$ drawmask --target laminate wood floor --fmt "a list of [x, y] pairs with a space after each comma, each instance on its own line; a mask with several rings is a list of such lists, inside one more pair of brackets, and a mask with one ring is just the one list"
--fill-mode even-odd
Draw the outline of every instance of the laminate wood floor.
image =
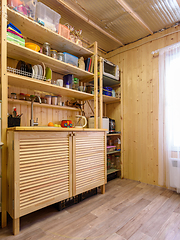
[[3, 240], [22, 240], [26, 239], [41, 240], [65, 240], [69, 239], [76, 240], [127, 240], [180, 240], [180, 195], [172, 191], [162, 188], [130, 180], [122, 179], [114, 179], [106, 184], [106, 192], [104, 195], [100, 194], [96, 195], [70, 207], [58, 212], [55, 207], [51, 206], [32, 213], [21, 218], [21, 230], [19, 235], [15, 236], [12, 235], [12, 220], [8, 220], [8, 227], [0, 230], [0, 239]]

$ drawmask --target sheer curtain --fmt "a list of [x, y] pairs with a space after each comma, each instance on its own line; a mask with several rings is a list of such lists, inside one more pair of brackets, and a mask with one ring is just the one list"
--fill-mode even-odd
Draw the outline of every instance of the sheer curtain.
[[180, 43], [175, 44], [160, 50], [159, 53], [159, 185], [163, 186], [176, 188], [176, 192], [180, 192]]

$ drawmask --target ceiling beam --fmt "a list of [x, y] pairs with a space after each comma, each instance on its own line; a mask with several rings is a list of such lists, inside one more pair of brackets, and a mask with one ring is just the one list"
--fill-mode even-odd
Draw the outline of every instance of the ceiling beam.
[[76, 15], [80, 18], [82, 19], [89, 24], [102, 33], [116, 42], [123, 46], [125, 45], [119, 40], [104, 30], [88, 18], [81, 14], [76, 11], [72, 8], [66, 3], [65, 4], [64, 0], [57, 0], [57, 2], [59, 2], [61, 4], [70, 11]]
[[[142, 26], [151, 34], [153, 34], [153, 32], [145, 23], [140, 17], [137, 13], [135, 13], [133, 9], [123, 0], [115, 0], [132, 16], [141, 26]], [[180, 0], [176, 0], [179, 1], [180, 1]]]

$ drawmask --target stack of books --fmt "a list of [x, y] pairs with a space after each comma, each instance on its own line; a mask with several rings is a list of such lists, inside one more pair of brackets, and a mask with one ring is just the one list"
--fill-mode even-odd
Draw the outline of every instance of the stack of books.
[[7, 26], [7, 40], [13, 42], [22, 46], [25, 46], [25, 40], [23, 38], [21, 31], [15, 26], [11, 23], [10, 22]]
[[94, 54], [93, 56], [86, 59], [85, 62], [85, 70], [92, 73], [94, 72]]

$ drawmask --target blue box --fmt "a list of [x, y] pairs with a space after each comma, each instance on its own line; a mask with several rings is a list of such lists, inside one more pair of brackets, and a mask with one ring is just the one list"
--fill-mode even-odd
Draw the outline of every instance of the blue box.
[[71, 64], [77, 67], [78, 67], [78, 57], [75, 56], [65, 52], [63, 53], [64, 55], [64, 62]]

